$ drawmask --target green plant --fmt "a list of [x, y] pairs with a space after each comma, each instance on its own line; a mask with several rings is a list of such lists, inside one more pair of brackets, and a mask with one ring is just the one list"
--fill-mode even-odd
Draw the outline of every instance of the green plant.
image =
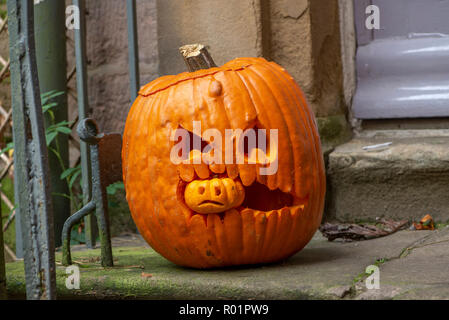
[[[75, 183], [80, 180], [81, 168], [78, 164], [75, 168], [66, 168], [61, 155], [59, 142], [57, 138], [59, 134], [64, 134], [69, 135], [72, 131], [71, 127], [72, 122], [67, 121], [55, 122], [54, 108], [58, 108], [58, 103], [53, 101], [53, 99], [65, 93], [53, 90], [42, 94], [41, 97], [41, 101], [43, 113], [48, 116], [48, 124], [45, 130], [46, 144], [49, 152], [52, 152], [56, 157], [63, 171], [60, 178], [66, 181], [69, 187], [69, 194], [53, 193], [53, 195], [69, 198], [74, 209], [79, 210], [81, 203], [81, 198], [74, 191]], [[0, 151], [0, 154], [7, 152], [14, 149], [14, 142], [9, 142], [5, 148]], [[8, 214], [11, 215], [12, 211]]]
[[[60, 179], [65, 180], [68, 186], [69, 194], [57, 193], [52, 194], [70, 199], [73, 210], [77, 211], [82, 208], [83, 201], [80, 193], [82, 181], [81, 172], [81, 165], [77, 165], [73, 167], [66, 167], [61, 156], [59, 143], [57, 138], [59, 134], [64, 134], [69, 135], [72, 131], [71, 127], [73, 123], [68, 121], [55, 122], [55, 118], [54, 109], [58, 107], [58, 103], [53, 99], [65, 93], [52, 90], [41, 95], [41, 100], [43, 113], [48, 116], [48, 124], [45, 130], [46, 144], [49, 152], [52, 152], [56, 157], [62, 169]], [[72, 229], [71, 240], [72, 244], [84, 243], [85, 239], [83, 222], [81, 222]], [[107, 194], [111, 196], [116, 194], [120, 190], [124, 190], [124, 186], [123, 182], [117, 182], [107, 187]], [[14, 149], [14, 142], [10, 142], [0, 152], [2, 154]], [[120, 205], [112, 199], [108, 201], [109, 207], [117, 207]], [[13, 210], [10, 211], [5, 218], [10, 217]]]

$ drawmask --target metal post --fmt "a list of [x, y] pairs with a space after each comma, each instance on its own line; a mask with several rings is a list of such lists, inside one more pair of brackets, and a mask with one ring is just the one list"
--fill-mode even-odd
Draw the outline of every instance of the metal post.
[[[74, 30], [75, 36], [76, 73], [78, 110], [79, 121], [80, 121], [86, 118], [89, 110], [86, 61], [86, 33], [85, 10], [85, 0], [73, 0], [73, 5], [77, 7], [79, 12], [79, 28]], [[81, 140], [80, 146], [82, 177], [83, 202], [85, 206], [91, 200], [92, 196], [91, 190], [92, 188], [92, 176], [90, 162], [90, 146]], [[84, 218], [85, 226], [86, 245], [90, 248], [95, 247], [96, 241], [97, 229], [95, 215], [90, 214]]]
[[[37, 3], [34, 8], [36, 49], [36, 56], [41, 94], [47, 92], [54, 90], [66, 93], [54, 99], [58, 106], [52, 110], [55, 116], [54, 123], [68, 120], [66, 75], [67, 65], [66, 60], [65, 7], [65, 2], [60, 0], [45, 0]], [[61, 235], [64, 222], [70, 214], [70, 199], [60, 195], [69, 195], [69, 189], [66, 181], [60, 178], [62, 172], [67, 169], [69, 164], [68, 141], [68, 136], [60, 133], [50, 147], [57, 152], [49, 152], [50, 175], [52, 198], [54, 210], [55, 243], [56, 247], [61, 245]], [[50, 117], [46, 117], [46, 126], [50, 125]]]
[[15, 177], [16, 210], [19, 212], [24, 250], [24, 258], [27, 299], [52, 299], [56, 298], [53, 216], [49, 184], [49, 172], [48, 159], [44, 131], [44, 122], [41, 103], [35, 53], [34, 28], [34, 7], [33, 0], [8, 0], [9, 34], [11, 68], [11, 90], [13, 114], [13, 129]]
[[131, 97], [131, 104], [137, 97], [138, 92], [140, 85], [139, 67], [138, 44], [138, 36], [136, 18], [136, 0], [127, 0], [127, 15], [128, 37], [129, 64], [130, 85]]
[[91, 158], [92, 184], [93, 188], [92, 193], [92, 200], [80, 210], [68, 218], [64, 225], [62, 242], [63, 246], [62, 250], [63, 254], [62, 264], [66, 266], [72, 264], [70, 248], [70, 233], [75, 223], [93, 211], [95, 211], [95, 214], [99, 228], [99, 233], [101, 245], [101, 264], [105, 267], [112, 267], [113, 263], [108, 210], [106, 188], [109, 184], [122, 180], [121, 170], [116, 170], [122, 168], [120, 154], [116, 151], [122, 149], [122, 139], [120, 134], [99, 134], [96, 122], [92, 119], [87, 118], [79, 122], [77, 129], [80, 139], [90, 145]]

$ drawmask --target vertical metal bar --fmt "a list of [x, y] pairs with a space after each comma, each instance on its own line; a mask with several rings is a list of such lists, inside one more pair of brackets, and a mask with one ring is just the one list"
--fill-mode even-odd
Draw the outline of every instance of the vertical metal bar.
[[[85, 10], [85, 0], [73, 0], [73, 5], [77, 7], [79, 12], [79, 28], [74, 30], [75, 32], [75, 44], [76, 66], [77, 96], [79, 121], [80, 121], [86, 118], [89, 110], [86, 61], [86, 33]], [[92, 181], [91, 183], [92, 176], [90, 162], [90, 146], [81, 140], [80, 145], [82, 177], [83, 202], [85, 206], [92, 199]], [[94, 214], [90, 214], [85, 217], [85, 229], [86, 245], [90, 248], [95, 247], [96, 241], [96, 222]]]
[[129, 64], [130, 85], [131, 97], [131, 104], [137, 97], [138, 91], [140, 86], [139, 65], [138, 42], [138, 36], [136, 18], [136, 0], [127, 0], [127, 15], [128, 37]]
[[41, 103], [35, 53], [33, 0], [8, 0], [9, 33], [11, 68], [11, 90], [13, 114], [13, 136], [15, 148], [14, 160], [15, 166], [15, 190], [18, 200], [16, 210], [20, 212], [20, 219], [23, 241], [27, 299], [56, 299], [53, 215], [49, 184], [49, 174], [48, 159], [44, 131], [44, 122]]
[[[20, 212], [19, 210], [16, 210], [15, 221], [16, 221], [15, 226], [15, 235], [16, 253], [16, 257], [19, 259], [23, 259], [24, 255], [23, 252], [23, 248], [22, 233], [20, 221], [21, 221]], [[15, 203], [18, 203], [19, 199], [18, 193], [16, 189], [16, 186], [14, 184], [14, 199]], [[17, 178], [16, 173], [14, 171], [14, 176], [16, 180]]]
[[99, 228], [99, 233], [101, 245], [101, 265], [111, 267], [113, 266], [112, 249], [110, 233], [110, 228], [108, 210], [108, 204], [107, 200], [106, 187], [101, 180], [100, 162], [99, 151], [99, 144], [91, 145], [91, 156], [94, 161], [92, 161], [93, 183], [93, 189], [95, 204], [97, 221]]
[[0, 207], [0, 300], [2, 300], [6, 299], [6, 284], [5, 265], [4, 247], [3, 234], [3, 226], [1, 214], [1, 204]]
[[[52, 119], [49, 114], [45, 114], [45, 122], [46, 128], [57, 123], [68, 120], [66, 69], [67, 71], [65, 20], [65, 5], [64, 1], [58, 0], [45, 0], [35, 4], [34, 9], [34, 14], [36, 54], [36, 58], [38, 69], [39, 83], [41, 94], [51, 91], [64, 92], [60, 96], [53, 98], [51, 102], [55, 102], [59, 105], [52, 110], [54, 118]], [[50, 171], [50, 185], [54, 212], [55, 246], [60, 246], [62, 230], [64, 222], [70, 215], [70, 199], [60, 195], [69, 195], [69, 190], [67, 180], [60, 178], [62, 172], [68, 168], [69, 164], [69, 156], [68, 135], [62, 134], [58, 134], [51, 144], [51, 148], [56, 152], [49, 152], [48, 156]]]

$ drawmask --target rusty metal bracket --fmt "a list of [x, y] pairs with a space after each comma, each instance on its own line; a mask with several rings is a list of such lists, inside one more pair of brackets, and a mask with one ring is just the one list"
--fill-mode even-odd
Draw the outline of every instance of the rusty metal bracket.
[[93, 119], [87, 118], [78, 123], [77, 131], [80, 138], [90, 146], [90, 151], [92, 179], [92, 200], [88, 203], [80, 210], [68, 218], [64, 224], [62, 236], [63, 249], [63, 255], [62, 264], [66, 266], [72, 264], [70, 245], [70, 236], [72, 227], [84, 217], [95, 210], [95, 215], [98, 223], [101, 248], [101, 264], [105, 267], [112, 267], [113, 263], [108, 211], [106, 187], [111, 184], [118, 181], [122, 181], [121, 149], [122, 145], [122, 138], [120, 134], [116, 133], [106, 134], [102, 133], [98, 134], [98, 128], [96, 123]]

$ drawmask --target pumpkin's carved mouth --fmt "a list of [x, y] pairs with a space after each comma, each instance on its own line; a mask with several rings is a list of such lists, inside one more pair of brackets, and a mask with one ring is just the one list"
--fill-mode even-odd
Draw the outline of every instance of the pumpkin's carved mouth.
[[[205, 206], [213, 206], [216, 210], [212, 213], [218, 213], [222, 219], [228, 210], [236, 210], [240, 213], [248, 210], [256, 213], [263, 212], [269, 215], [274, 212], [281, 214], [293, 213], [293, 211], [303, 210], [308, 202], [308, 195], [304, 198], [297, 198], [291, 193], [284, 192], [279, 189], [271, 190], [265, 185], [255, 180], [251, 185], [247, 186], [242, 185], [244, 190], [244, 200], [236, 206], [231, 208], [226, 207], [225, 203], [211, 199], [204, 200], [198, 203], [198, 207]], [[194, 182], [204, 182], [219, 179], [224, 179], [229, 178], [226, 172], [219, 174], [211, 173], [210, 178], [202, 179], [195, 175], [194, 179], [190, 181], [186, 181], [180, 177], [177, 193], [179, 202], [190, 212], [189, 218], [198, 214], [202, 215], [206, 221], [207, 213], [194, 211], [186, 204], [185, 191], [188, 184]], [[241, 183], [240, 175], [233, 179], [236, 183]]]
[[211, 204], [219, 206], [224, 206], [224, 204], [217, 201], [209, 200], [205, 200], [203, 201], [199, 204], [200, 206], [206, 204]]

